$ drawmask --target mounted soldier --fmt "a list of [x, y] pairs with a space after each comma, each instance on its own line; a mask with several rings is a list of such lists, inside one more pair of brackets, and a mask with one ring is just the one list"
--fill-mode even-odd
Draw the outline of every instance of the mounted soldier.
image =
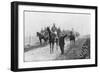
[[55, 23], [53, 23], [53, 25], [51, 29], [52, 32], [56, 32], [57, 28], [55, 25]]
[[55, 37], [56, 49], [58, 50], [59, 39], [58, 36], [58, 30], [56, 26], [55, 27], [55, 23], [53, 23], [53, 25], [51, 29], [51, 30], [56, 36]]

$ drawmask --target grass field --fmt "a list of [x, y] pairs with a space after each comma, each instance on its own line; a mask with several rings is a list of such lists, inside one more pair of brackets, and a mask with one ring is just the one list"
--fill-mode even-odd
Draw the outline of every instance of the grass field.
[[80, 38], [76, 41], [74, 45], [68, 45], [67, 49], [68, 48], [67, 52], [66, 50], [64, 54], [65, 55], [60, 55], [55, 59], [58, 60], [68, 60], [75, 59], [73, 60], [78, 59], [90, 59], [90, 37], [88, 36], [83, 37], [85, 38]]

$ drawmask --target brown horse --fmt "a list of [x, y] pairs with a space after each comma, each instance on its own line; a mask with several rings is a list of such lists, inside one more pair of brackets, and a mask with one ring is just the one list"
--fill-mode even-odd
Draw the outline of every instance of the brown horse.
[[50, 28], [48, 26], [47, 29], [49, 35], [49, 39], [50, 49], [50, 53], [53, 53], [54, 48], [55, 38], [56, 37], [55, 33], [51, 32]]
[[49, 37], [45, 36], [42, 34], [38, 32], [37, 33], [38, 38], [39, 36], [40, 44], [42, 44], [42, 38], [46, 43], [48, 39], [48, 38]]

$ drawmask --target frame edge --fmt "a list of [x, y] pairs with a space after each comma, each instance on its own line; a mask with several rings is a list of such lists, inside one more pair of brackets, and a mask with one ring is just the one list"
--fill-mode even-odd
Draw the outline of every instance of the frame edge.
[[[17, 72], [22, 71], [31, 71], [35, 70], [33, 71], [40, 70], [44, 70], [59, 69], [71, 68], [75, 68], [90, 67], [97, 67], [98, 66], [98, 62], [97, 59], [98, 61], [97, 56], [97, 50], [98, 42], [97, 44], [98, 40], [97, 42], [98, 37], [96, 36], [98, 36], [98, 32], [97, 28], [99, 27], [97, 27], [98, 23], [97, 25], [98, 19], [97, 21], [98, 17], [97, 19], [98, 7], [96, 6], [85, 6], [81, 5], [83, 6], [79, 5], [72, 5], [58, 4], [44, 3], [40, 3], [32, 2], [33, 3], [30, 2], [24, 2], [15, 1], [11, 2], [11, 71]], [[96, 20], [95, 25], [95, 29], [96, 27], [95, 32], [96, 32], [95, 35], [95, 41], [96, 49], [95, 60], [95, 64], [87, 65], [81, 65], [71, 66], [63, 67], [65, 66], [55, 67], [50, 67], [36, 68], [32, 68], [22, 69], [18, 69], [18, 5], [34, 5], [32, 4], [35, 3], [35, 5], [46, 6], [50, 6], [54, 5], [52, 6], [62, 7], [66, 7], [66, 6], [70, 7], [75, 6], [74, 8], [78, 8], [76, 7], [81, 8], [90, 9], [88, 8], [93, 9], [95, 9], [95, 22]]]
[[18, 6], [16, 2], [11, 2], [11, 71], [17, 71], [18, 67]]

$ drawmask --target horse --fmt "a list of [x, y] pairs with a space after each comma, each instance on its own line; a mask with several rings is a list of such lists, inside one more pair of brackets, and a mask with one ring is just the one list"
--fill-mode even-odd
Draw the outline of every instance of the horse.
[[59, 38], [57, 34], [56, 35], [55, 39], [56, 47], [57, 51], [58, 50], [59, 42]]
[[71, 44], [75, 44], [75, 38], [76, 40], [75, 33], [74, 35], [72, 31], [71, 31], [69, 36], [70, 44], [71, 46]]
[[46, 43], [48, 39], [48, 38], [49, 37], [45, 36], [42, 34], [38, 32], [37, 33], [38, 38], [39, 36], [40, 44], [42, 44], [42, 38]]
[[55, 38], [56, 48], [58, 51], [59, 41], [59, 37], [61, 32], [60, 28], [56, 28], [56, 33], [55, 31], [56, 37]]
[[52, 32], [51, 31], [49, 27], [47, 27], [47, 30], [49, 35], [49, 39], [50, 49], [50, 53], [53, 53], [55, 40], [56, 34]]

